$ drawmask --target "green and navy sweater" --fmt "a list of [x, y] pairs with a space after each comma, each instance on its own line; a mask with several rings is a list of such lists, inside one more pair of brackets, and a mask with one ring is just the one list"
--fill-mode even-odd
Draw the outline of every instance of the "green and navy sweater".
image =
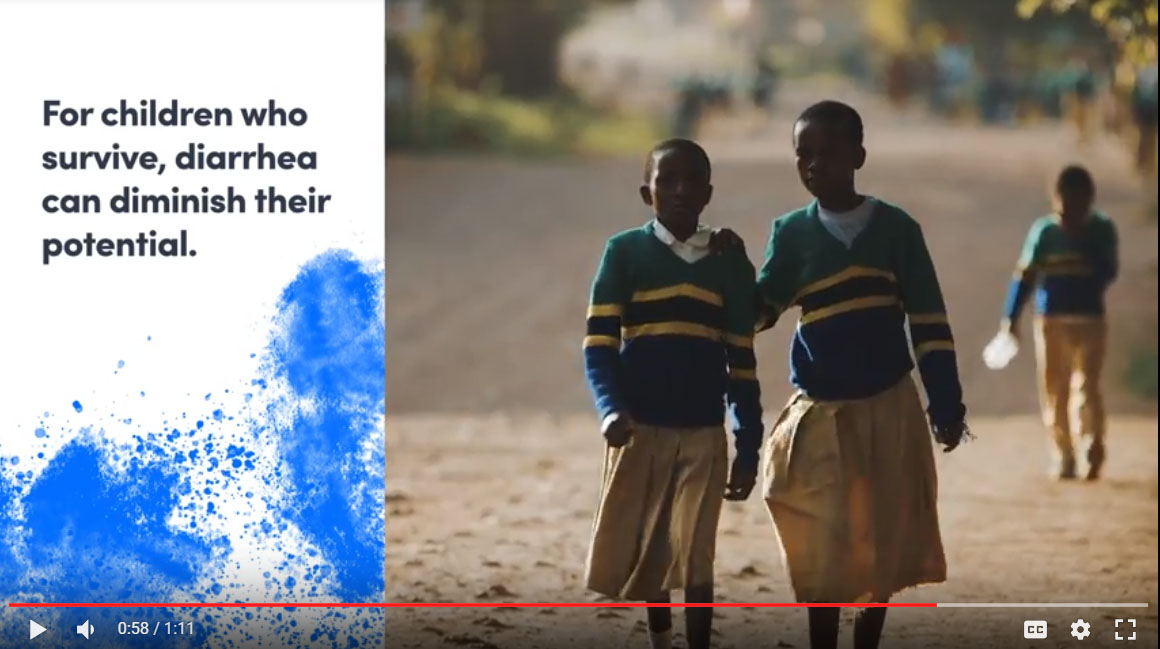
[[878, 200], [868, 224], [849, 248], [829, 233], [818, 218], [816, 202], [774, 220], [764, 263], [758, 278], [761, 330], [772, 327], [781, 314], [792, 307], [800, 307], [801, 314], [791, 348], [791, 383], [811, 397], [822, 401], [868, 398], [893, 386], [913, 369], [912, 348], [928, 398], [928, 415], [934, 425], [953, 425], [965, 418], [953, 339], [936, 273], [918, 223], [898, 207]]
[[756, 317], [754, 268], [741, 250], [706, 256], [693, 264], [683, 260], [656, 237], [651, 223], [617, 234], [608, 241], [593, 284], [587, 316], [587, 333], [583, 344], [587, 378], [601, 419], [614, 412], [625, 413], [641, 424], [670, 427], [696, 427], [722, 425], [727, 404], [732, 415], [738, 453], [755, 461], [762, 436], [762, 415], [753, 344]]
[[1094, 213], [1078, 235], [1071, 235], [1064, 231], [1055, 215], [1038, 218], [1030, 229], [1009, 288], [1003, 314], [1009, 321], [1016, 321], [1024, 304], [1034, 291], [1036, 314], [1048, 316], [1071, 315], [1102, 317], [1104, 313], [1104, 294], [1107, 287], [1115, 278], [1118, 270], [1116, 229], [1112, 221], [1102, 214]]

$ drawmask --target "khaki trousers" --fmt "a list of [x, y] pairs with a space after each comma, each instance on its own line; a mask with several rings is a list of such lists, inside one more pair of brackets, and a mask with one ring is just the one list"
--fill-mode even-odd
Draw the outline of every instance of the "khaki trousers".
[[1036, 352], [1039, 371], [1039, 388], [1043, 420], [1051, 434], [1057, 468], [1074, 467], [1076, 455], [1073, 437], [1078, 437], [1080, 449], [1091, 470], [1098, 471], [1104, 460], [1105, 412], [1100, 380], [1106, 349], [1107, 325], [1101, 317], [1067, 316], [1046, 316], [1037, 318], [1035, 325]]

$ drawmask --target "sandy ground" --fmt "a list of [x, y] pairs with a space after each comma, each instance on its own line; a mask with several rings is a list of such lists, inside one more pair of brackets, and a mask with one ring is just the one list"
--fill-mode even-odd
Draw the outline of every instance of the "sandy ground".
[[[1136, 618], [1142, 629], [1137, 646], [1155, 646], [1157, 590], [1157, 435], [1155, 405], [1137, 400], [1119, 386], [1118, 376], [1138, 342], [1155, 339], [1157, 229], [1139, 219], [1138, 186], [1119, 147], [1107, 141], [1079, 151], [1067, 133], [1053, 127], [1021, 131], [940, 126], [871, 109], [866, 110], [870, 159], [859, 180], [864, 190], [905, 206], [922, 223], [947, 296], [976, 443], [940, 459], [942, 518], [951, 574], [948, 583], [905, 593], [902, 600], [957, 602], [1019, 601], [1148, 602], [1148, 610], [898, 610], [890, 613], [884, 647], [1073, 646], [1067, 624], [1081, 615], [1094, 626], [1083, 646], [1121, 645], [1111, 639], [1115, 617]], [[484, 157], [390, 158], [387, 172], [388, 292], [388, 597], [390, 601], [590, 601], [580, 581], [603, 453], [583, 378], [580, 348], [589, 280], [606, 237], [649, 218], [636, 197], [639, 160], [510, 161]], [[1006, 282], [1030, 221], [1047, 209], [1042, 190], [1049, 172], [1071, 160], [1084, 160], [1096, 173], [1101, 205], [1117, 219], [1122, 237], [1123, 276], [1109, 295], [1113, 339], [1105, 383], [1112, 412], [1107, 479], [1099, 484], [1058, 484], [1045, 480], [1046, 442], [1036, 417], [1032, 358], [1024, 352], [1006, 372], [988, 372], [978, 354], [995, 328]], [[638, 609], [392, 609], [388, 618], [388, 647], [645, 647]], [[807, 200], [792, 171], [786, 119], [753, 133], [722, 124], [703, 138], [715, 162], [716, 196], [704, 220], [742, 233], [754, 262], [759, 262], [771, 218]], [[772, 602], [792, 600], [764, 508], [756, 499], [728, 507], [722, 523], [718, 565], [720, 598], [730, 602]], [[806, 647], [802, 610], [719, 610], [719, 647]], [[791, 326], [759, 337], [758, 356], [768, 423], [789, 395], [785, 360]], [[1049, 641], [1023, 641], [1023, 619], [1047, 619]]]
[[[885, 647], [1043, 646], [1021, 640], [1023, 619], [1045, 619], [1050, 623], [1049, 639], [1067, 638], [1068, 624], [1081, 616], [1095, 626], [1084, 646], [1113, 646], [1114, 617], [1137, 618], [1143, 647], [1156, 640], [1157, 526], [1156, 424], [1150, 418], [1122, 418], [1114, 421], [1107, 480], [1099, 484], [1047, 482], [1043, 470], [1044, 443], [1037, 420], [1027, 416], [975, 421], [979, 438], [972, 444], [940, 457], [940, 506], [950, 575], [947, 583], [908, 591], [897, 602], [1149, 602], [1148, 610], [896, 610], [889, 613]], [[388, 450], [388, 601], [497, 602], [569, 602], [597, 600], [584, 591], [582, 572], [603, 449], [588, 417], [413, 415], [390, 419]], [[422, 647], [459, 644], [471, 647], [646, 647], [646, 639], [638, 624], [643, 610], [601, 609], [450, 609], [389, 610], [388, 647]], [[762, 503], [753, 495], [745, 504], [727, 504], [721, 523], [717, 570], [721, 602], [792, 602], [773, 531]], [[803, 610], [727, 609], [718, 612], [718, 647], [806, 647]]]

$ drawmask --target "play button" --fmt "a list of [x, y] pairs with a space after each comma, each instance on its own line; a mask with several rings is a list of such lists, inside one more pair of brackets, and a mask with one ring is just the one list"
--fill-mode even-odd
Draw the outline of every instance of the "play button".
[[32, 640], [47, 630], [47, 629], [31, 619], [29, 622], [29, 638]]

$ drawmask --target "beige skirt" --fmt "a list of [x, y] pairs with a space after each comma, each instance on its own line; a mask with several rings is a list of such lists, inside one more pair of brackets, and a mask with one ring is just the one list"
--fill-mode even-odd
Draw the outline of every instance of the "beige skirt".
[[628, 444], [618, 449], [606, 449], [602, 485], [586, 569], [587, 588], [607, 596], [631, 600], [649, 600], [671, 590], [712, 584], [716, 534], [727, 477], [727, 437], [721, 426], [687, 429], [637, 426]]
[[795, 595], [799, 602], [857, 603], [884, 600], [907, 587], [945, 581], [946, 567], [937, 513], [937, 481], [931, 432], [913, 380], [908, 376], [897, 385], [871, 398], [847, 401], [815, 401], [800, 393], [792, 398], [773, 429], [765, 453], [764, 496], [776, 530]]

